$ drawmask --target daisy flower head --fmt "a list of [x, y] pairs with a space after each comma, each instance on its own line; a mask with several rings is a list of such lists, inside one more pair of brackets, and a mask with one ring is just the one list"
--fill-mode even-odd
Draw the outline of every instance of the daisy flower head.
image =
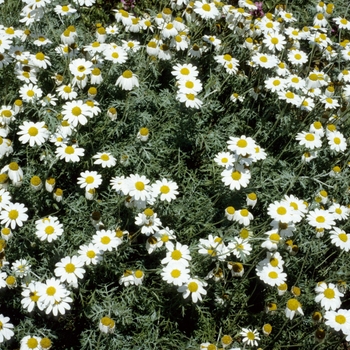
[[21, 350], [41, 350], [41, 348], [40, 344], [41, 338], [37, 336], [33, 336], [29, 335], [24, 337], [23, 337], [20, 342], [21, 344]]
[[287, 274], [283, 272], [282, 268], [276, 267], [274, 267], [269, 264], [270, 265], [266, 265], [259, 269], [257, 269], [257, 274], [262, 281], [267, 284], [271, 286], [278, 286], [285, 282], [287, 278]]
[[269, 251], [273, 251], [277, 250], [278, 246], [278, 245], [281, 241], [281, 237], [278, 232], [278, 230], [271, 230], [264, 233], [268, 236], [265, 241], [261, 244], [261, 247], [264, 248], [268, 249]]
[[0, 215], [1, 224], [6, 226], [4, 227], [11, 227], [11, 229], [15, 229], [17, 225], [21, 227], [23, 226], [23, 222], [27, 221], [28, 217], [26, 213], [28, 209], [21, 203], [15, 203], [13, 204], [11, 203], [7, 205], [1, 210]]
[[186, 299], [190, 294], [192, 299], [193, 303], [197, 303], [198, 301], [202, 301], [202, 295], [207, 295], [207, 291], [203, 288], [208, 285], [206, 284], [208, 283], [200, 281], [196, 278], [191, 278], [193, 279], [190, 279], [183, 285], [178, 288], [177, 291], [183, 294], [183, 298]]
[[209, 3], [208, 4], [206, 0], [201, 0], [203, 1], [195, 1], [194, 5], [194, 9], [193, 11], [199, 15], [202, 19], [206, 20], [213, 19], [217, 19], [220, 15], [220, 13], [216, 6], [214, 2]]
[[101, 231], [96, 231], [96, 233], [92, 238], [92, 243], [100, 250], [104, 252], [107, 251], [112, 251], [112, 250], [117, 248], [122, 242], [122, 240], [116, 236], [114, 231], [109, 230], [99, 230]]
[[175, 245], [171, 242], [166, 243], [167, 252], [166, 256], [161, 262], [162, 264], [175, 263], [181, 264], [186, 267], [189, 265], [189, 261], [192, 259], [190, 253], [189, 249], [187, 245], [183, 245], [177, 241]]
[[214, 57], [215, 60], [219, 63], [225, 67], [228, 74], [233, 74], [237, 72], [238, 71], [239, 61], [231, 56], [230, 54], [225, 54], [223, 55], [219, 55]]
[[220, 152], [215, 156], [214, 160], [217, 164], [226, 168], [233, 166], [233, 165], [236, 160], [232, 153], [228, 152]]
[[81, 100], [77, 100], [75, 101], [71, 101], [67, 102], [63, 105], [62, 110], [63, 120], [67, 120], [69, 124], [73, 126], [77, 128], [78, 124], [85, 125], [87, 122], [87, 117], [92, 118], [93, 114], [91, 108], [85, 103]]
[[286, 85], [285, 79], [278, 77], [271, 77], [267, 79], [266, 79], [264, 83], [266, 88], [272, 92], [276, 92], [281, 91], [285, 89]]
[[162, 224], [159, 218], [157, 218], [157, 214], [153, 212], [154, 211], [150, 208], [146, 208], [141, 214], [140, 212], [136, 218], [135, 223], [135, 224], [139, 226], [142, 226], [141, 231], [141, 233], [145, 234], [148, 236], [157, 232], [160, 228], [158, 227], [162, 225]]
[[69, 69], [72, 75], [76, 77], [82, 77], [85, 75], [89, 75], [91, 72], [93, 63], [90, 61], [88, 61], [83, 58], [78, 58], [71, 61], [71, 63], [69, 65]]
[[320, 101], [324, 104], [324, 108], [327, 109], [332, 109], [336, 108], [340, 106], [339, 103], [337, 99], [334, 99], [325, 95], [323, 96], [321, 96]]
[[64, 298], [69, 295], [69, 293], [63, 284], [61, 284], [60, 280], [53, 277], [54, 278], [48, 279], [44, 282], [46, 283], [40, 283], [38, 286], [38, 295], [39, 297], [38, 302], [40, 305], [41, 303], [44, 308], [46, 308], [50, 305], [54, 305], [54, 304], [59, 302]]
[[280, 201], [276, 201], [268, 205], [268, 213], [270, 217], [274, 220], [279, 221], [285, 223], [291, 222], [293, 219], [293, 210], [288, 202], [284, 200]]
[[263, 40], [263, 42], [270, 51], [275, 52], [276, 50], [279, 51], [283, 50], [285, 46], [286, 42], [285, 37], [281, 34], [277, 32], [269, 32], [267, 34]]
[[66, 5], [56, 5], [54, 9], [54, 10], [58, 15], [63, 16], [68, 16], [78, 11], [69, 4]]
[[39, 298], [38, 290], [41, 283], [40, 282], [32, 281], [27, 285], [23, 286], [23, 290], [21, 294], [23, 298], [21, 300], [22, 307], [26, 309], [29, 312], [33, 311], [34, 307], [36, 306], [41, 310], [44, 308], [42, 304], [38, 302]]
[[350, 324], [350, 310], [343, 309], [339, 309], [336, 311], [326, 311], [324, 315], [325, 319], [325, 324], [327, 325], [336, 331], [340, 331], [341, 330], [344, 334], [348, 335], [349, 334]]
[[85, 188], [86, 191], [90, 191], [89, 190], [98, 188], [101, 185], [102, 181], [102, 176], [95, 171], [86, 171], [79, 174], [81, 175], [78, 179], [78, 185], [80, 185], [80, 188]]
[[121, 47], [119, 46], [109, 45], [103, 52], [103, 54], [106, 60], [113, 62], [111, 63], [116, 63], [121, 64], [126, 62], [127, 60], [127, 55], [126, 51]]
[[84, 156], [85, 151], [83, 148], [79, 148], [76, 144], [71, 145], [67, 145], [63, 144], [57, 148], [55, 152], [57, 157], [60, 159], [64, 159], [67, 162], [78, 162], [80, 161], [80, 157]]
[[234, 237], [232, 241], [228, 243], [227, 247], [231, 253], [232, 252], [238, 259], [240, 259], [244, 260], [247, 256], [249, 256], [252, 250], [252, 247], [250, 243], [248, 243], [248, 240], [240, 237]]
[[83, 268], [84, 262], [82, 258], [76, 256], [68, 257], [70, 256], [62, 258], [60, 262], [56, 263], [56, 267], [54, 271], [55, 275], [59, 278], [61, 282], [65, 282], [76, 287], [78, 286], [78, 279], [82, 279], [84, 275], [85, 271]]
[[45, 122], [36, 122], [38, 123], [24, 121], [23, 123], [24, 124], [19, 126], [20, 130], [17, 134], [20, 135], [19, 140], [24, 144], [28, 143], [32, 147], [36, 145], [42, 145], [48, 138], [50, 134], [46, 127]]
[[50, 243], [55, 240], [60, 236], [63, 234], [63, 224], [60, 223], [57, 217], [51, 216], [49, 216], [42, 219], [40, 219], [35, 222], [36, 226], [36, 231], [35, 233], [40, 240], [43, 241], [47, 240]]
[[277, 67], [279, 61], [277, 57], [273, 55], [270, 55], [261, 53], [257, 53], [252, 57], [252, 61], [257, 65], [264, 68], [273, 68]]
[[284, 90], [286, 91], [282, 91], [278, 92], [278, 96], [280, 100], [283, 100], [294, 105], [299, 107], [301, 105], [302, 101], [301, 97], [293, 92], [289, 90]]
[[99, 152], [91, 158], [96, 159], [94, 162], [94, 164], [96, 164], [100, 165], [104, 168], [108, 167], [108, 168], [112, 167], [116, 165], [116, 160], [114, 156], [111, 153], [107, 152]]
[[335, 226], [334, 215], [328, 211], [323, 209], [313, 209], [315, 210], [309, 212], [306, 218], [308, 222], [309, 225], [318, 229], [332, 229], [332, 226]]
[[297, 299], [293, 298], [287, 301], [285, 312], [286, 317], [292, 320], [296, 314], [299, 314], [304, 315], [300, 302]]
[[226, 186], [229, 186], [230, 190], [240, 190], [242, 186], [243, 188], [247, 187], [251, 177], [250, 171], [243, 166], [238, 164], [239, 165], [237, 165], [233, 167], [229, 167], [226, 169], [221, 173], [222, 179], [222, 180]]
[[11, 163], [2, 168], [0, 172], [1, 174], [6, 173], [8, 174], [8, 178], [11, 180], [14, 185], [19, 184], [19, 186], [22, 182], [23, 178], [23, 171], [21, 167], [15, 162], [11, 162]]
[[22, 278], [26, 276], [30, 273], [31, 269], [31, 265], [24, 259], [19, 259], [21, 260], [16, 260], [16, 261], [12, 263], [12, 265], [11, 269], [13, 273], [16, 277], [18, 277]]
[[12, 330], [14, 327], [14, 325], [10, 323], [9, 324], [10, 318], [5, 316], [2, 314], [0, 314], [0, 326], [1, 324], [0, 333], [0, 344], [4, 342], [6, 340], [8, 340], [12, 338], [14, 334], [13, 330]]
[[254, 149], [256, 145], [255, 141], [251, 138], [244, 135], [240, 136], [242, 137], [230, 137], [229, 141], [227, 141], [228, 147], [228, 149], [235, 153], [235, 154], [243, 156], [254, 153]]
[[46, 69], [49, 67], [47, 66], [51, 66], [51, 63], [48, 57], [42, 52], [39, 52], [34, 55], [33, 53], [30, 57], [31, 64], [36, 67]]
[[237, 210], [235, 213], [235, 221], [245, 226], [249, 226], [250, 223], [254, 218], [253, 214], [248, 211], [248, 210], [244, 208], [245, 209]]
[[154, 197], [160, 196], [161, 201], [166, 201], [170, 203], [172, 200], [176, 199], [176, 196], [180, 193], [176, 190], [178, 189], [178, 185], [175, 182], [167, 180], [165, 178], [161, 180], [157, 180], [155, 184], [152, 185], [153, 193], [154, 193]]
[[337, 24], [340, 29], [343, 29], [350, 30], [350, 23], [346, 18], [340, 17], [335, 17], [337, 18], [333, 18], [334, 22]]
[[259, 332], [256, 329], [252, 330], [248, 328], [242, 328], [242, 331], [239, 333], [242, 335], [243, 339], [243, 343], [248, 345], [249, 346], [257, 346], [258, 344], [258, 340], [260, 340]]
[[285, 195], [284, 198], [285, 202], [289, 204], [289, 205], [292, 210], [292, 220], [290, 220], [294, 223], [300, 222], [301, 220], [305, 215], [307, 211], [307, 207], [303, 200], [302, 200], [298, 198], [293, 195]]
[[162, 279], [168, 283], [168, 284], [172, 284], [179, 287], [187, 283], [190, 279], [190, 271], [188, 268], [181, 264], [179, 264], [175, 262], [171, 262], [164, 267], [163, 268], [161, 273]]
[[106, 316], [101, 318], [99, 324], [99, 328], [102, 333], [109, 334], [114, 332], [115, 326], [115, 321], [109, 317]]
[[192, 78], [196, 78], [198, 75], [199, 74], [197, 68], [191, 64], [186, 64], [180, 65], [182, 64], [178, 64], [174, 66], [173, 67], [173, 71], [170, 73], [175, 76], [177, 80], [184, 79]]
[[341, 228], [334, 227], [333, 230], [330, 231], [330, 235], [331, 241], [333, 244], [346, 252], [350, 251], [350, 234], [346, 233], [345, 231], [340, 229]]
[[315, 133], [303, 131], [303, 132], [298, 133], [296, 136], [296, 140], [299, 141], [299, 144], [306, 147], [307, 148], [312, 150], [316, 148], [321, 148], [322, 144], [322, 141], [319, 135], [315, 134]]
[[135, 87], [139, 87], [139, 82], [137, 76], [130, 70], [125, 70], [122, 75], [118, 78], [115, 85], [120, 87], [124, 90], [129, 91], [133, 89]]
[[145, 201], [151, 198], [151, 191], [152, 187], [149, 184], [150, 181], [143, 175], [133, 174], [131, 174], [128, 179], [125, 180], [122, 185], [122, 190], [125, 195], [129, 195], [131, 197], [135, 200], [138, 200]]
[[340, 297], [344, 297], [344, 294], [339, 291], [337, 287], [337, 286], [332, 283], [326, 284], [328, 283], [322, 282], [317, 284], [315, 291], [317, 294], [315, 298], [315, 302], [320, 303], [322, 307], [326, 310], [334, 310], [338, 309], [341, 305], [341, 302]]
[[197, 98], [195, 94], [191, 93], [179, 93], [176, 95], [176, 99], [181, 102], [186, 104], [185, 105], [186, 107], [191, 108], [200, 109], [203, 103], [200, 99]]
[[58, 87], [57, 87], [56, 91], [59, 97], [60, 97], [65, 100], [72, 100], [76, 98], [78, 94], [77, 93], [71, 85], [72, 84], [68, 84], [66, 85], [62, 85]]
[[33, 103], [36, 99], [40, 99], [42, 97], [43, 93], [42, 89], [35, 85], [31, 83], [29, 84], [25, 84], [19, 89], [19, 93], [21, 98], [24, 102]]
[[[350, 213], [350, 209], [348, 207], [341, 205], [337, 203], [333, 203], [328, 209], [328, 211], [334, 215], [335, 220], [343, 220], [347, 219]], [[1, 191], [0, 193], [1, 195]]]
[[335, 131], [331, 133], [328, 133], [327, 135], [328, 145], [330, 146], [331, 150], [333, 150], [337, 152], [343, 152], [346, 150], [347, 146], [346, 140], [342, 133], [338, 132], [340, 131]]
[[202, 91], [202, 84], [199, 79], [194, 78], [190, 78], [192, 79], [182, 79], [177, 82], [179, 92], [185, 94], [192, 94], [196, 95]]

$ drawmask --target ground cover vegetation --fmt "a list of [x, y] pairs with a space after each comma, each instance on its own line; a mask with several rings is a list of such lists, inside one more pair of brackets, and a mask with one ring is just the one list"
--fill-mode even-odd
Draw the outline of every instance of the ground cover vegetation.
[[286, 349], [347, 349], [350, 343], [349, 256], [350, 247], [349, 218], [350, 211], [349, 188], [350, 15], [348, 2], [289, 1], [281, 2], [164, 0], [160, 1], [41, 0], [0, 1], [0, 231], [0, 349]]

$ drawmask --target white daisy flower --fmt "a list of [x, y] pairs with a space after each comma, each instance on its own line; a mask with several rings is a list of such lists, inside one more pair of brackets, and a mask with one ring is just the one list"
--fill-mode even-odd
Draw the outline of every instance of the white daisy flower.
[[11, 226], [11, 229], [15, 229], [17, 225], [21, 227], [23, 226], [23, 222], [27, 221], [28, 217], [26, 213], [28, 209], [21, 203], [16, 203], [12, 204], [12, 203], [5, 206], [4, 206], [0, 213], [0, 216], [1, 224], [6, 226], [7, 227]]
[[166, 201], [165, 200], [170, 203], [172, 200], [176, 199], [176, 196], [180, 193], [176, 190], [178, 189], [178, 185], [175, 182], [167, 180], [165, 178], [161, 180], [157, 180], [155, 184], [152, 185], [153, 192], [153, 196], [156, 197], [160, 194], [160, 198], [162, 201]]
[[76, 286], [78, 285], [78, 278], [81, 279], [84, 277], [85, 269], [83, 269], [84, 261], [80, 257], [76, 256], [68, 257], [61, 258], [61, 261], [55, 264], [56, 267], [54, 271], [56, 277], [60, 278], [60, 282], [66, 282], [71, 285]]
[[32, 147], [36, 145], [42, 145], [49, 138], [50, 134], [45, 124], [45, 122], [37, 122], [37, 123], [25, 121], [22, 123], [24, 124], [19, 126], [20, 130], [17, 134], [20, 135], [19, 140], [20, 141], [24, 144], [28, 143]]
[[196, 304], [198, 300], [201, 301], [202, 299], [202, 295], [207, 295], [207, 291], [202, 287], [208, 286], [206, 282], [202, 282], [195, 278], [191, 278], [193, 279], [190, 279], [183, 285], [177, 289], [178, 292], [183, 293], [183, 298], [185, 299], [190, 295], [191, 295], [192, 301]]
[[172, 284], [176, 286], [181, 286], [185, 284], [189, 281], [190, 277], [190, 270], [183, 265], [175, 262], [171, 262], [164, 267], [163, 268], [161, 274], [163, 280], [170, 284]]
[[317, 284], [315, 291], [317, 294], [315, 298], [315, 302], [320, 303], [322, 307], [326, 310], [334, 310], [338, 309], [341, 305], [341, 302], [340, 297], [344, 296], [343, 292], [342, 294], [333, 283], [329, 283], [328, 286], [326, 282], [322, 282]]
[[127, 70], [123, 72], [123, 73], [117, 80], [115, 85], [120, 87], [124, 90], [129, 91], [133, 89], [135, 87], [139, 87], [139, 82], [137, 76], [132, 73], [132, 71], [128, 70]]

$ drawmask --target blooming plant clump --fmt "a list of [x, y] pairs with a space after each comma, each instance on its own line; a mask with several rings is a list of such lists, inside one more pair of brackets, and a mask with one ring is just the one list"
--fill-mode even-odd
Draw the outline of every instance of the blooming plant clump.
[[0, 0], [0, 289], [0, 349], [229, 349], [344, 349], [350, 345], [350, 199], [350, 117], [350, 20], [347, 1], [339, 0], [329, 3], [314, 0], [277, 2], [185, 0], [136, 1], [60, 0]]

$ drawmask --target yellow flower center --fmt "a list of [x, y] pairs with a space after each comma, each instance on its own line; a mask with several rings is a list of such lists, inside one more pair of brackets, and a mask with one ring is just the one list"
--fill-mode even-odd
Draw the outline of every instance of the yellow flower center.
[[81, 115], [82, 112], [80, 107], [76, 106], [77, 107], [73, 107], [71, 112], [72, 112], [73, 115], [77, 117], [77, 116]]
[[134, 274], [136, 278], [140, 279], [141, 278], [142, 278], [144, 274], [143, 271], [139, 270], [136, 270]]
[[347, 242], [348, 241], [348, 237], [346, 233], [342, 233], [338, 234], [339, 239], [343, 242]]
[[191, 281], [188, 285], [188, 290], [192, 293], [196, 292], [198, 289], [198, 285], [197, 283], [192, 281], [192, 283]]
[[90, 184], [94, 182], [94, 177], [92, 176], [88, 176], [85, 178], [85, 182], [88, 184]]
[[277, 213], [280, 215], [284, 215], [288, 212], [287, 211], [285, 207], [278, 207], [277, 209]]
[[45, 228], [45, 232], [48, 236], [49, 235], [53, 234], [55, 230], [53, 226], [48, 226]]
[[68, 154], [74, 154], [74, 148], [71, 146], [67, 146], [65, 149], [65, 153]]
[[315, 136], [313, 134], [309, 133], [305, 135], [305, 139], [308, 141], [314, 141], [315, 140]]
[[127, 70], [123, 72], [123, 75], [122, 73], [123, 78], [128, 78], [126, 79], [132, 78], [133, 74], [130, 70]]
[[37, 128], [35, 127], [30, 127], [28, 130], [28, 134], [33, 137], [35, 137], [38, 133], [39, 132]]
[[207, 12], [210, 12], [211, 8], [209, 4], [203, 4], [202, 7], [203, 10]]
[[275, 37], [271, 39], [271, 43], [275, 45], [278, 44], [279, 41], [277, 37], [276, 39]]
[[65, 267], [65, 271], [68, 273], [72, 273], [74, 272], [76, 268], [74, 264], [70, 263], [68, 263]]
[[295, 311], [299, 308], [300, 304], [298, 301], [299, 300], [293, 299], [289, 299], [287, 302], [287, 308], [291, 310], [291, 311]]
[[91, 259], [95, 258], [96, 254], [93, 250], [90, 250], [86, 252], [86, 256]]
[[19, 214], [17, 210], [15, 209], [13, 209], [9, 211], [8, 215], [9, 219], [14, 220], [16, 220], [18, 218]]
[[160, 191], [161, 193], [166, 194], [170, 192], [170, 188], [166, 185], [162, 185], [164, 186], [161, 186]]
[[34, 338], [29, 338], [27, 341], [27, 345], [29, 349], [35, 349], [38, 345], [38, 341]]
[[110, 237], [106, 236], [103, 236], [100, 241], [101, 241], [101, 243], [106, 245], [110, 243], [111, 240]]
[[235, 211], [234, 207], [230, 206], [226, 208], [227, 213], [231, 215], [232, 215], [236, 212]]
[[240, 213], [243, 217], [247, 217], [249, 215], [249, 211], [246, 209], [242, 209], [240, 212]]
[[269, 272], [268, 276], [273, 279], [279, 278], [278, 277], [278, 273], [274, 271], [270, 271], [272, 272]]
[[189, 69], [187, 68], [182, 68], [180, 71], [181, 74], [184, 75], [189, 75], [190, 73]]
[[30, 292], [30, 298], [33, 302], [37, 302], [39, 300], [39, 296], [38, 296], [36, 291], [32, 292]]
[[174, 260], [180, 260], [182, 258], [182, 254], [181, 251], [177, 250], [174, 250], [171, 254], [171, 258]]
[[47, 295], [52, 296], [56, 293], [56, 291], [55, 287], [51, 286], [47, 288], [46, 293]]
[[343, 324], [346, 323], [346, 317], [343, 315], [338, 315], [335, 317], [335, 321], [339, 324]]
[[139, 191], [143, 191], [145, 188], [145, 184], [143, 182], [139, 181], [135, 183], [135, 188]]
[[335, 293], [333, 289], [330, 288], [326, 288], [328, 289], [325, 289], [324, 294], [325, 297], [329, 299], [333, 299], [335, 297]]
[[231, 174], [231, 178], [236, 181], [240, 180], [242, 176], [241, 173], [242, 172], [240, 172], [236, 170], [237, 171], [232, 172]]
[[317, 216], [319, 217], [316, 217], [316, 221], [319, 223], [324, 223], [325, 221], [325, 217], [321, 216]]

